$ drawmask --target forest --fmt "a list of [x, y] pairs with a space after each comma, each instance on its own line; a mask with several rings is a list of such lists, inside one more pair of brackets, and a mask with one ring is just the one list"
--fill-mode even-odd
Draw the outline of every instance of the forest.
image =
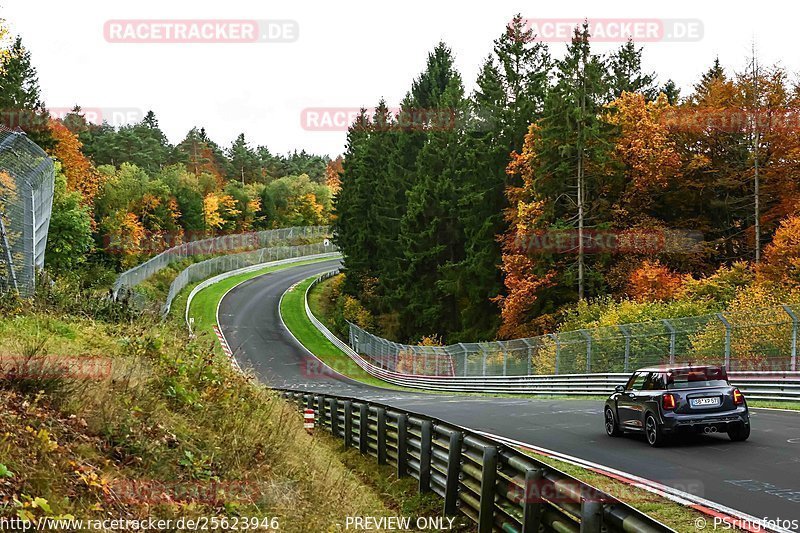
[[328, 182], [342, 161], [297, 150], [286, 155], [274, 154], [265, 146], [253, 147], [243, 132], [226, 147], [216, 144], [203, 127], [193, 127], [179, 143], [172, 145], [160, 127], [155, 112], [147, 111], [137, 123], [116, 125], [92, 122], [78, 105], [61, 116], [49, 110], [43, 99], [33, 59], [18, 36], [0, 51], [0, 125], [23, 131], [56, 161], [56, 189], [46, 257], [49, 275], [69, 275], [88, 283], [100, 280], [106, 283], [115, 272], [137, 264], [173, 245], [214, 235], [302, 225], [327, 225], [330, 217], [332, 192]]
[[[454, 65], [455, 53], [443, 42], [434, 48], [394, 114], [386, 101], [363, 111], [349, 129], [341, 176], [341, 189], [334, 201], [334, 235], [345, 256], [345, 273], [339, 305], [346, 318], [384, 337], [404, 342], [449, 343], [534, 336], [557, 330], [762, 307], [798, 301], [800, 282], [800, 230], [798, 180], [800, 145], [797, 123], [800, 86], [781, 65], [761, 65], [757, 56], [737, 59], [741, 70], [728, 70], [713, 56], [690, 90], [681, 91], [666, 73], [646, 72], [641, 61], [645, 50], [629, 40], [609, 55], [595, 52], [587, 24], [576, 27], [570, 43], [550, 44], [539, 42], [518, 15], [494, 42], [470, 93]], [[449, 115], [449, 122], [431, 119]]]

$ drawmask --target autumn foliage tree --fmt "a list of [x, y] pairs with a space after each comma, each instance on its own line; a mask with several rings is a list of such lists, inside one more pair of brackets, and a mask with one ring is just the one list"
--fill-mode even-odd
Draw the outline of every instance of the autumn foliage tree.
[[772, 243], [764, 249], [764, 262], [759, 265], [758, 273], [765, 278], [793, 289], [800, 289], [800, 215], [791, 215], [782, 222], [775, 233]]
[[94, 166], [90, 159], [83, 154], [82, 150], [83, 146], [77, 135], [70, 131], [60, 120], [50, 120], [49, 127], [52, 136], [55, 141], [55, 145], [50, 151], [51, 155], [60, 161], [67, 180], [67, 191], [80, 191], [85, 202], [91, 206], [100, 190], [103, 177]]
[[674, 297], [682, 287], [683, 277], [655, 260], [645, 260], [630, 274], [627, 291], [629, 296], [636, 300], [643, 301], [651, 301], [668, 300]]

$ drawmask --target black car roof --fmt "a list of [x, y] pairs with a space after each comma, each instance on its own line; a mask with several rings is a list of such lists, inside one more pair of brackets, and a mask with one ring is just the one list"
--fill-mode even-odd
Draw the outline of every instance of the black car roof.
[[712, 369], [719, 370], [722, 368], [718, 365], [703, 365], [681, 364], [674, 364], [672, 365], [659, 365], [647, 367], [636, 370], [636, 372], [668, 372], [692, 370]]

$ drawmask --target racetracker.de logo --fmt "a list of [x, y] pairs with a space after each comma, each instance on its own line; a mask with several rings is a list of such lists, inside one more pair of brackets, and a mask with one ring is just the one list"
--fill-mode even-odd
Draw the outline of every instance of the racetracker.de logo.
[[587, 22], [590, 40], [594, 42], [625, 42], [629, 39], [639, 42], [695, 42], [703, 39], [704, 29], [703, 22], [698, 19], [618, 18], [583, 19], [563, 18], [523, 18], [524, 28], [532, 31], [534, 40], [542, 42], [570, 42], [574, 35], [575, 30]]
[[105, 22], [103, 30], [105, 40], [110, 43], [276, 43], [295, 42], [299, 36], [299, 24], [293, 20], [225, 20], [219, 19], [197, 20], [141, 20], [110, 20]]

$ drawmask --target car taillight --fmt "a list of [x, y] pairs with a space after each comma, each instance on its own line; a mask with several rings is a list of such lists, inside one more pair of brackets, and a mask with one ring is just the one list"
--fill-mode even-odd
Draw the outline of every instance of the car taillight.
[[744, 396], [739, 389], [734, 389], [733, 392], [733, 396], [734, 404], [737, 405], [742, 405], [744, 402]]
[[674, 395], [667, 393], [662, 396], [662, 408], [666, 410], [670, 410], [675, 409], [676, 405], [676, 399]]

